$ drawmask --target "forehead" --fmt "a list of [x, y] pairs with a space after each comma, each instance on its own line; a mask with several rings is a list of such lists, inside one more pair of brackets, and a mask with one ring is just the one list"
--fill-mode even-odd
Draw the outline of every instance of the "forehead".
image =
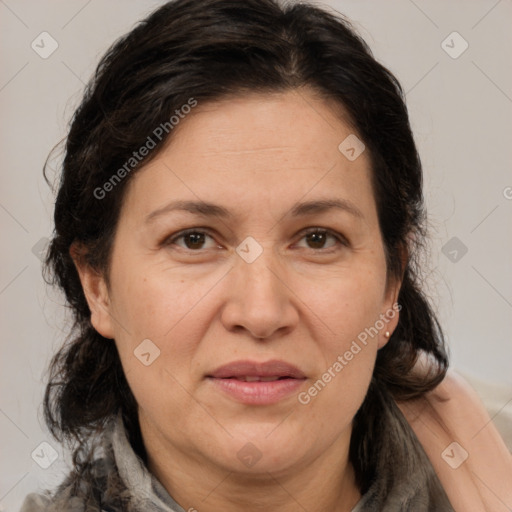
[[320, 98], [312, 89], [305, 88], [276, 93], [238, 95], [198, 105], [173, 132], [169, 145], [187, 144], [192, 146], [191, 136], [201, 145], [197, 149], [198, 155], [207, 158], [214, 155], [232, 157], [242, 153], [246, 159], [249, 155], [255, 156], [276, 153], [286, 150], [295, 154], [299, 152], [310, 160], [317, 160], [315, 148], [321, 146], [324, 150], [330, 145], [330, 154], [337, 154], [339, 144], [345, 137], [355, 131], [349, 116], [341, 105], [333, 101]]
[[365, 150], [353, 161], [342, 151], [344, 141], [357, 135], [339, 105], [319, 98], [306, 89], [276, 94], [251, 94], [198, 105], [173, 131], [171, 139], [154, 160], [137, 172], [133, 178], [125, 201], [136, 202], [145, 212], [172, 199], [203, 200], [228, 203], [246, 212], [266, 204], [289, 206], [299, 200], [338, 195], [343, 199], [355, 200], [364, 209], [373, 209], [373, 193], [371, 187], [370, 157]]

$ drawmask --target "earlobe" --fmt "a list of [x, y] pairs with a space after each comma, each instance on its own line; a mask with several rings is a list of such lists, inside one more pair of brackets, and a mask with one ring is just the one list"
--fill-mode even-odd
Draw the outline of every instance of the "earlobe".
[[383, 329], [379, 335], [378, 344], [378, 349], [382, 348], [387, 344], [391, 337], [398, 324], [399, 313], [394, 307], [391, 312], [388, 310], [385, 314], [386, 321], [388, 322], [384, 329]]
[[83, 252], [77, 245], [73, 244], [70, 250], [70, 254], [75, 264], [81, 283], [91, 314], [91, 323], [98, 333], [107, 338], [114, 339], [114, 335], [113, 324], [110, 309], [111, 308], [108, 288], [102, 274], [95, 269], [87, 262]]
[[388, 342], [393, 332], [391, 327], [388, 326], [384, 332], [380, 334], [378, 342], [378, 349], [380, 349], [384, 347]]
[[388, 342], [398, 325], [401, 306], [398, 302], [398, 298], [400, 289], [400, 283], [395, 283], [388, 291], [385, 303], [386, 305], [386, 309], [380, 317], [384, 319], [385, 325], [379, 334], [378, 345], [378, 349], [383, 348]]

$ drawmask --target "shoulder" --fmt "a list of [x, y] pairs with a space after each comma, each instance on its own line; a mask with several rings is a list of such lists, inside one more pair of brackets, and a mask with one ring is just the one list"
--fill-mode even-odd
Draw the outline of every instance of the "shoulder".
[[20, 512], [44, 512], [47, 508], [50, 502], [50, 498], [42, 494], [32, 493], [27, 495], [21, 507]]
[[430, 422], [435, 420], [446, 423], [446, 427], [452, 429], [455, 433], [468, 428], [470, 424], [483, 420], [487, 421], [488, 417], [485, 407], [476, 392], [462, 376], [452, 369], [448, 369], [445, 377], [438, 386], [421, 398], [398, 403], [399, 407], [411, 425], [426, 421]]
[[464, 377], [452, 369], [448, 369], [445, 377], [437, 387], [425, 394], [422, 398], [400, 402], [397, 404], [412, 428], [421, 432], [425, 429], [431, 428], [432, 434], [441, 432], [455, 439], [473, 439], [478, 436], [483, 439], [499, 437], [485, 406], [477, 393]]
[[31, 493], [26, 496], [19, 512], [84, 512], [90, 510], [95, 510], [102, 512], [103, 496], [106, 489], [107, 476], [106, 472], [110, 467], [106, 466], [103, 458], [97, 458], [79, 471], [71, 471], [56, 489]]
[[450, 369], [441, 383], [433, 390], [420, 399], [397, 403], [399, 407], [422, 445], [456, 510], [509, 510], [503, 503], [512, 503], [512, 458], [477, 393], [461, 375]]
[[19, 512], [83, 512], [94, 509], [100, 512], [106, 512], [99, 502], [92, 504], [88, 500], [77, 496], [73, 496], [68, 493], [62, 493], [56, 496], [51, 496], [49, 492], [44, 493], [31, 493], [26, 496]]

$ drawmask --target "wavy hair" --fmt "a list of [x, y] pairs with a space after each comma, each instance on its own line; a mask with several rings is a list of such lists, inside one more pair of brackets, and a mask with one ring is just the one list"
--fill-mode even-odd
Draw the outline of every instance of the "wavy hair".
[[[170, 129], [147, 157], [100, 199], [97, 192], [146, 140], [149, 135], [192, 97], [200, 104], [246, 93], [269, 93], [293, 90], [306, 86], [343, 108], [368, 151], [372, 164], [372, 182], [386, 255], [388, 275], [402, 280], [398, 301], [402, 307], [397, 327], [388, 343], [378, 353], [372, 381], [366, 399], [355, 417], [350, 453], [360, 487], [364, 491], [373, 473], [367, 450], [378, 421], [378, 412], [373, 406], [376, 385], [398, 401], [422, 396], [443, 380], [448, 364], [441, 328], [420, 286], [419, 257], [426, 237], [421, 164], [410, 127], [404, 92], [391, 72], [375, 60], [370, 49], [343, 15], [310, 4], [274, 0], [174, 0], [163, 5], [114, 43], [100, 61], [73, 116], [67, 137], [54, 213], [55, 229], [46, 258], [46, 280], [62, 288], [75, 320], [67, 341], [52, 360], [44, 401], [45, 420], [53, 435], [73, 448], [73, 463], [78, 472], [92, 454], [90, 441], [103, 431], [108, 420], [121, 412], [133, 447], [145, 459], [137, 416], [137, 404], [125, 378], [115, 344], [101, 336], [91, 325], [89, 308], [69, 249], [75, 241], [86, 248], [85, 261], [108, 278], [112, 243], [126, 187], [139, 168], [154, 158], [173, 134]], [[412, 370], [421, 352], [428, 354], [432, 363], [429, 373], [420, 376]]]

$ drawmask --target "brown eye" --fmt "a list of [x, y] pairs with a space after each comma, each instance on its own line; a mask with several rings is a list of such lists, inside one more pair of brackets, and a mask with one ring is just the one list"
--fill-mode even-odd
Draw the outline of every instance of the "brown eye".
[[[301, 240], [306, 240], [307, 248], [316, 250], [329, 249], [334, 248], [337, 244], [346, 245], [347, 244], [343, 237], [340, 235], [324, 229], [315, 228], [307, 232], [306, 232]], [[330, 244], [328, 240], [332, 240]]]
[[190, 249], [196, 249], [201, 248], [205, 241], [205, 234], [203, 233], [199, 233], [195, 232], [197, 233], [190, 233], [183, 236], [183, 240], [185, 241], [185, 245]]
[[324, 248], [328, 235], [324, 232], [315, 232], [307, 235], [306, 237], [311, 248], [319, 249]]
[[[198, 230], [191, 230], [182, 232], [173, 237], [166, 242], [166, 245], [170, 245], [175, 244], [182, 248], [194, 251], [210, 248], [214, 247], [213, 238], [205, 232]], [[211, 239], [213, 244], [208, 247], [204, 247], [208, 239]], [[179, 244], [178, 241], [183, 241]]]

